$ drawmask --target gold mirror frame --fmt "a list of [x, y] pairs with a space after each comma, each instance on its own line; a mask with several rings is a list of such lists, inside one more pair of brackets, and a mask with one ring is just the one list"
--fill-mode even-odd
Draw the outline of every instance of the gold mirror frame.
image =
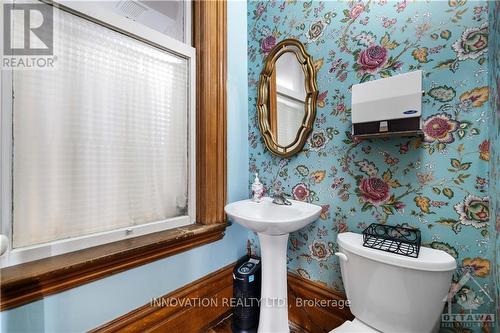
[[[267, 148], [274, 154], [281, 157], [289, 157], [301, 151], [313, 127], [316, 113], [316, 105], [318, 93], [315, 70], [312, 57], [306, 52], [302, 43], [295, 39], [285, 39], [278, 43], [271, 51], [266, 58], [264, 67], [260, 75], [258, 90], [257, 107], [259, 122], [259, 127]], [[270, 122], [271, 117], [273, 117], [272, 112], [277, 113], [277, 110], [270, 110], [272, 82], [276, 62], [280, 56], [287, 52], [294, 53], [304, 73], [304, 81], [306, 96], [304, 103], [304, 116], [301, 125], [293, 142], [286, 146], [282, 146], [277, 143], [276, 133], [274, 132]]]

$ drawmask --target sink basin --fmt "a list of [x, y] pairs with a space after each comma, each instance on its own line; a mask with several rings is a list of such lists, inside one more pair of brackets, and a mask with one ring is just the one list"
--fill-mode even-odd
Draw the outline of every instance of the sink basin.
[[321, 210], [320, 206], [315, 205], [299, 201], [291, 200], [292, 205], [278, 205], [273, 203], [271, 198], [265, 197], [262, 201], [258, 203], [251, 200], [245, 200], [232, 203], [226, 205], [225, 210], [226, 214], [235, 222], [244, 226], [252, 231], [269, 235], [282, 235], [299, 230], [319, 217]]
[[261, 251], [262, 271], [261, 297], [258, 333], [289, 333], [288, 318], [287, 289], [287, 248], [289, 233], [296, 231], [315, 221], [321, 213], [321, 207], [313, 204], [292, 200], [290, 205], [278, 205], [273, 203], [271, 198], [266, 197], [259, 203], [249, 200], [243, 200], [226, 205], [225, 211], [229, 218], [253, 231], [258, 233]]

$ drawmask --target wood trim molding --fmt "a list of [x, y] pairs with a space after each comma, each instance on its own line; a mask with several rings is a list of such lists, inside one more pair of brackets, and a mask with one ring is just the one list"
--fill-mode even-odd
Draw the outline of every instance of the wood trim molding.
[[225, 219], [224, 207], [226, 203], [226, 64], [226, 37], [227, 33], [226, 18], [226, 1], [220, 0], [208, 1], [198, 0], [193, 2], [193, 39], [196, 50], [197, 72], [197, 96], [196, 100], [197, 108], [196, 116], [197, 128], [197, 165], [203, 167], [198, 167], [196, 172], [197, 190], [197, 223], [207, 224], [222, 223]]
[[[222, 300], [232, 298], [232, 272], [235, 262], [200, 279], [157, 299], [162, 300], [167, 304], [169, 299], [178, 300], [178, 304], [188, 304], [186, 300], [191, 299], [211, 299], [212, 303], [218, 306], [203, 307], [195, 306], [173, 306], [155, 307], [148, 303], [91, 331], [93, 333], [136, 332], [167, 332], [171, 333], [202, 332], [227, 315], [230, 310], [227, 301]], [[348, 308], [333, 307], [334, 302], [346, 302], [344, 297], [320, 284], [303, 278], [292, 273], [288, 273], [289, 317], [290, 321], [299, 326], [306, 332], [313, 333], [328, 332], [334, 328], [340, 326], [344, 321], [354, 319]], [[297, 306], [297, 298], [304, 300], [313, 300], [327, 304], [329, 306]]]
[[0, 311], [16, 307], [71, 288], [199, 246], [221, 239], [226, 226], [224, 208], [226, 201], [226, 9], [226, 2], [222, 0], [212, 1], [200, 1], [193, 2], [193, 39], [196, 50], [197, 100], [197, 151], [196, 164], [197, 182], [196, 186], [197, 196], [197, 224], [124, 240], [11, 267], [0, 269], [0, 291]]
[[[157, 299], [159, 303], [163, 302], [167, 305], [169, 300], [178, 300], [174, 307], [174, 302], [169, 302], [173, 306], [151, 306], [153, 302], [146, 304], [91, 331], [93, 333], [132, 332], [165, 332], [174, 333], [199, 332], [209, 327], [230, 310], [229, 303], [222, 300], [232, 298], [232, 276], [234, 263], [221, 269]], [[195, 301], [188, 305], [188, 301], [196, 299], [209, 299], [215, 306], [205, 307], [196, 306]]]
[[276, 74], [276, 70], [273, 70], [270, 78], [269, 95], [269, 110], [275, 110], [275, 112], [270, 112], [269, 115], [270, 129], [272, 134], [277, 142], [278, 134], [278, 127], [277, 125], [278, 119], [277, 91]]
[[[289, 319], [306, 331], [312, 333], [326, 333], [339, 326], [347, 320], [352, 320], [354, 317], [349, 310], [345, 296], [335, 291], [334, 291], [319, 283], [311, 281], [300, 276], [289, 272], [288, 275], [288, 291], [289, 313]], [[304, 302], [304, 300], [315, 301], [313, 302]]]
[[57, 293], [136, 267], [183, 251], [221, 239], [224, 235], [225, 225], [218, 224], [209, 226], [195, 224], [187, 226], [146, 235], [120, 241], [31, 262], [6, 268], [1, 270], [0, 307], [1, 311], [22, 305], [42, 298]]

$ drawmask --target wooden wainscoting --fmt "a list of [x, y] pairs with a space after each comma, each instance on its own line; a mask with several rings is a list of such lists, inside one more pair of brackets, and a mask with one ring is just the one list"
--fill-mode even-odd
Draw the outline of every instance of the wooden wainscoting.
[[[157, 305], [163, 301], [165, 306], [159, 306], [149, 303], [95, 329], [90, 332], [97, 333], [124, 332], [149, 332], [192, 333], [207, 332], [230, 313], [229, 301], [224, 301], [232, 297], [232, 271], [235, 264], [233, 263], [183, 287], [156, 299], [155, 300]], [[328, 289], [322, 285], [293, 274], [289, 272], [288, 276], [289, 294], [289, 320], [304, 332], [315, 333], [328, 332], [334, 328], [339, 326], [345, 321], [353, 318], [348, 308], [342, 308], [334, 306], [332, 301], [345, 302], [345, 298], [341, 295]], [[328, 304], [324, 306], [297, 306], [298, 299], [303, 300], [314, 300]], [[200, 306], [199, 302], [193, 300], [211, 299], [211, 306]], [[175, 304], [171, 302], [169, 307], [168, 300], [175, 300]]]
[[[114, 332], [156, 332], [181, 333], [200, 332], [214, 324], [225, 314], [230, 311], [229, 304], [222, 299], [229, 299], [232, 295], [232, 271], [235, 264], [231, 264], [170, 293], [155, 299], [159, 302], [171, 300], [170, 306], [156, 306], [151, 302], [93, 330], [91, 332], [107, 333]], [[206, 307], [196, 303], [197, 299], [211, 299], [211, 306]], [[191, 300], [190, 305], [187, 300]]]
[[[329, 289], [322, 284], [305, 279], [298, 275], [288, 272], [288, 288], [289, 320], [304, 329], [304, 331], [312, 333], [318, 333], [329, 332], [333, 329], [339, 326], [347, 320], [351, 320], [354, 318], [346, 304], [347, 302], [344, 295]], [[303, 302], [307, 300], [311, 302]]]

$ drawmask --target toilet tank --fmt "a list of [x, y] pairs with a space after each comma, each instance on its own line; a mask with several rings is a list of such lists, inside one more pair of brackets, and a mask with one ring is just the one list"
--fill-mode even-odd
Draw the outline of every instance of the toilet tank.
[[343, 282], [347, 296], [350, 302], [350, 310], [356, 318], [379, 331], [386, 333], [419, 333], [434, 332], [439, 326], [441, 315], [451, 282], [452, 275], [456, 267], [455, 259], [447, 253], [443, 251], [422, 247], [418, 258], [413, 258], [364, 247], [362, 243], [362, 235], [350, 232], [338, 234], [339, 249], [345, 256], [340, 255], [340, 262]]

